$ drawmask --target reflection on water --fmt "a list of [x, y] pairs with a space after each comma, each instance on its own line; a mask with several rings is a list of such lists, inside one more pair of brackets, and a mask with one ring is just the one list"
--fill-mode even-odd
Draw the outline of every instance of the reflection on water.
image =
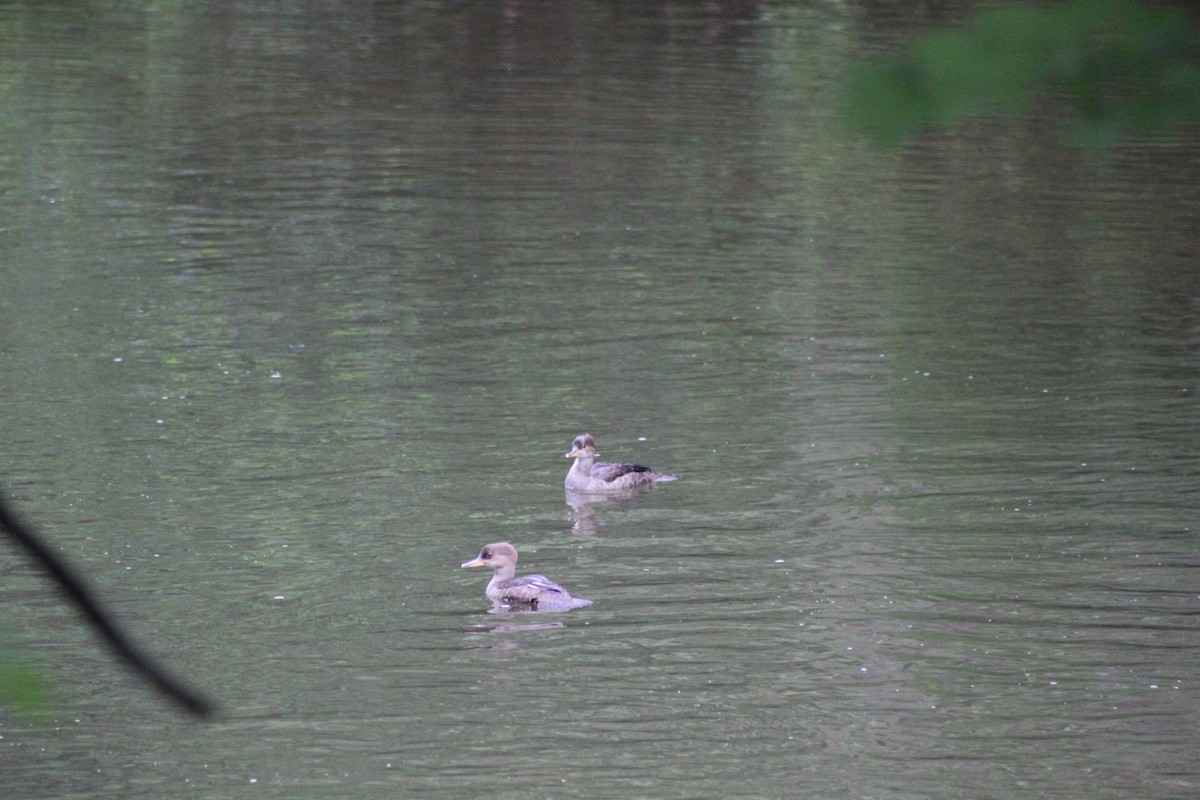
[[[238, 2], [140, 7], [11, 5], [0, 11], [5, 292], [0, 293], [5, 459], [0, 484], [171, 666], [217, 695], [231, 719], [209, 728], [181, 724], [113, 666], [25, 564], [9, 565], [0, 600], [63, 693], [63, 710], [50, 721], [0, 721], [5, 797], [236, 797], [244, 785], [272, 797], [1184, 797], [1200, 788], [1193, 750], [1200, 683], [1194, 648], [1200, 308], [1195, 239], [1200, 220], [1195, 143], [1136, 144], [1096, 162], [1061, 148], [1041, 118], [1014, 127], [987, 120], [883, 156], [847, 141], [830, 116], [842, 66], [922, 20], [844, 5], [680, 4], [659, 8], [558, 3], [274, 7]], [[479, 589], [457, 566], [480, 542], [511, 540], [596, 605], [560, 618], [485, 612]], [[655, 446], [649, 461], [686, 479], [625, 497], [563, 494], [562, 443], [582, 430], [645, 433]]]
[[570, 509], [571, 530], [578, 535], [595, 535], [600, 527], [607, 523], [602, 512], [606, 506], [614, 506], [631, 501], [651, 490], [652, 486], [647, 485], [629, 489], [604, 493], [585, 493], [565, 490], [565, 503]]
[[[473, 625], [471, 629], [471, 636], [487, 635], [518, 634], [524, 632], [550, 630], [565, 628], [565, 624], [559, 621], [539, 622], [534, 623], [511, 621], [503, 621], [494, 623]], [[467, 648], [484, 649], [513, 649], [519, 646], [520, 639], [505, 638], [500, 641], [489, 640], [476, 643], [467, 643]], [[507, 618], [523, 613], [527, 614], [536, 612], [523, 612], [502, 608], [493, 608], [488, 611], [488, 614], [503, 615]]]

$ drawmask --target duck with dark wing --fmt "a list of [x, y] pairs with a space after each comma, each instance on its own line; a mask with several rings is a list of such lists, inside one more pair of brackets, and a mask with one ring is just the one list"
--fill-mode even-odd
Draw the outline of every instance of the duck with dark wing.
[[568, 490], [584, 492], [621, 492], [659, 482], [673, 481], [679, 479], [675, 475], [656, 472], [645, 466], [636, 464], [595, 462], [596, 451], [594, 437], [585, 433], [575, 438], [565, 457], [575, 459], [565, 479], [565, 485]]

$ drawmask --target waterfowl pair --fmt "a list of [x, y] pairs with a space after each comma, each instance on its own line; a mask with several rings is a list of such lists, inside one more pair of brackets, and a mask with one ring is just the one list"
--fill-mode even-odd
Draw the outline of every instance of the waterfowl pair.
[[[499, 542], [484, 546], [477, 557], [462, 564], [461, 568], [491, 567], [494, 573], [484, 593], [497, 608], [538, 611], [564, 611], [590, 605], [592, 600], [573, 597], [560, 585], [539, 574], [516, 577], [517, 551], [509, 542]], [[575, 438], [571, 450], [564, 456], [575, 460], [566, 477], [565, 485], [568, 490], [583, 492], [623, 492], [660, 482], [677, 480], [677, 476], [653, 471], [643, 465], [596, 462], [595, 438], [585, 433]]]

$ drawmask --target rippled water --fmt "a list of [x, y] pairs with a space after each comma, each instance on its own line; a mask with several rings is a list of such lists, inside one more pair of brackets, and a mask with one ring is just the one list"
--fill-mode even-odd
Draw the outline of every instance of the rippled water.
[[[3, 569], [4, 627], [57, 685], [56, 706], [45, 719], [0, 715], [4, 797], [566, 797], [1192, 797], [1197, 789], [1197, 364], [1200, 312], [1194, 233], [1200, 223], [1194, 143], [1130, 145], [1100, 160], [1059, 147], [1048, 124], [976, 123], [884, 155], [847, 140], [832, 119], [839, 72], [896, 21], [835, 6], [740, 5], [634, 11], [572, 3], [283, 8], [238, 4], [137, 9], [17, 5], [0, 12], [3, 292], [0, 296], [5, 490], [151, 649], [221, 702], [220, 722], [188, 723], [120, 671], [14, 550]], [[484, 575], [457, 567], [487, 542], [505, 539], [520, 547], [522, 570], [543, 572], [595, 604], [566, 614], [488, 614]], [[585, 501], [563, 494], [564, 450], [586, 429], [607, 459], [634, 460], [682, 477], [635, 497]]]

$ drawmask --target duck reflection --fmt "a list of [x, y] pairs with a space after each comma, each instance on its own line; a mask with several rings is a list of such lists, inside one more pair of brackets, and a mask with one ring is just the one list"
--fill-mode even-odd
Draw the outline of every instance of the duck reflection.
[[473, 625], [467, 630], [474, 640], [467, 645], [467, 649], [484, 649], [513, 650], [521, 646], [521, 642], [511, 636], [515, 634], [566, 628], [565, 624], [560, 621], [522, 622], [515, 619], [516, 613], [494, 608], [488, 614], [502, 614], [507, 618], [494, 623], [488, 622]]
[[593, 494], [575, 492], [569, 489], [565, 491], [565, 501], [570, 510], [569, 515], [573, 532], [580, 535], [595, 535], [600, 527], [606, 524], [597, 513], [598, 508], [608, 504], [618, 504], [644, 494], [650, 490], [649, 484], [621, 491], [613, 491], [603, 494]]

